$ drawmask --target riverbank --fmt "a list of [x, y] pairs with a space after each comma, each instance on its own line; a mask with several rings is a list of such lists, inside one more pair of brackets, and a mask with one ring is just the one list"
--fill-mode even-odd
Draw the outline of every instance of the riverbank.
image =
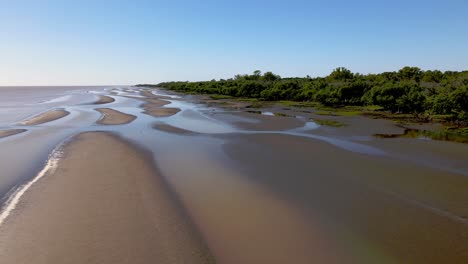
[[461, 122], [449, 121], [448, 116], [438, 115], [433, 116], [420, 114], [407, 114], [391, 113], [387, 111], [383, 111], [381, 107], [375, 106], [353, 106], [335, 107], [325, 106], [316, 102], [303, 102], [279, 100], [277, 101], [265, 101], [254, 98], [243, 98], [219, 95], [197, 94], [190, 93], [194, 100], [210, 106], [237, 111], [244, 111], [257, 114], [268, 113], [273, 116], [294, 117], [300, 115], [305, 115], [311, 120], [323, 126], [344, 127], [356, 117], [364, 117], [369, 119], [382, 120], [387, 120], [401, 128], [400, 132], [394, 133], [374, 134], [379, 137], [386, 136], [395, 138], [402, 137], [413, 137], [411, 138], [425, 137], [436, 140], [449, 141], [463, 143], [468, 143], [468, 128], [465, 123]]

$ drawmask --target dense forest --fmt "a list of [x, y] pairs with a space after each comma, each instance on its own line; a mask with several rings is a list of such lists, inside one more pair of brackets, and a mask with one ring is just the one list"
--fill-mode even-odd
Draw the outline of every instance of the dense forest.
[[329, 76], [313, 78], [308, 76], [304, 78], [283, 78], [271, 72], [262, 73], [257, 71], [250, 75], [236, 75], [234, 78], [199, 82], [167, 82], [154, 85], [163, 88], [185, 92], [211, 94], [217, 94], [237, 97], [256, 98], [269, 101], [280, 100], [305, 101], [315, 101], [327, 106], [338, 107], [352, 105], [362, 106], [367, 105], [375, 105], [393, 113], [407, 113], [437, 115], [443, 116], [447, 119], [460, 122], [466, 125], [468, 118], [468, 71], [458, 72], [450, 71], [442, 72], [437, 70], [433, 71], [424, 71], [416, 67], [405, 67], [396, 72], [386, 72], [378, 74], [370, 74], [364, 75], [352, 72], [345, 68], [341, 67], [334, 70]]

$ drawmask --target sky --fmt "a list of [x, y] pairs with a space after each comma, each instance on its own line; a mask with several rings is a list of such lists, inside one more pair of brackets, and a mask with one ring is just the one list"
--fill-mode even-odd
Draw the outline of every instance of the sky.
[[207, 80], [232, 77], [236, 74], [250, 73], [256, 70], [271, 71], [285, 77], [328, 75], [334, 68], [344, 66], [355, 72], [372, 73], [397, 70], [405, 66], [417, 66], [425, 70], [435, 69], [446, 70], [468, 70], [468, 0], [447, 0], [443, 1], [421, 0], [365, 0], [349, 1], [327, 0], [249, 1], [245, 0], [227, 1], [202, 0], [196, 1], [137, 1], [102, 1], [96, 0], [66, 1], [0, 0], [0, 85], [112, 85], [146, 83], [156, 83], [164, 81]]

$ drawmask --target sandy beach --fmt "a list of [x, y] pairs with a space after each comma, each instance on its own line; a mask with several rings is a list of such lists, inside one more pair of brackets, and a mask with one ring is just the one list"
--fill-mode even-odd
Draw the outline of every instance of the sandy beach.
[[114, 136], [102, 133], [86, 133], [78, 136], [63, 148], [63, 156], [54, 171], [38, 182], [26, 193], [16, 210], [0, 228], [0, 258], [2, 263], [84, 263], [161, 263], [212, 263], [210, 254], [203, 242], [153, 164], [149, 154]]

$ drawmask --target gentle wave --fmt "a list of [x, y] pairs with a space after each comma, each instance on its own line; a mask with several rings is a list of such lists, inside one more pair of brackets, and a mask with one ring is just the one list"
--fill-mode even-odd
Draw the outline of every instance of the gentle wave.
[[72, 95], [66, 95], [64, 96], [63, 96], [52, 99], [41, 102], [38, 104], [48, 104], [53, 103], [64, 102], [70, 100], [72, 97]]
[[59, 161], [62, 155], [61, 151], [57, 149], [53, 151], [48, 160], [44, 168], [30, 181], [25, 184], [20, 186], [13, 192], [5, 203], [0, 214], [0, 226], [2, 226], [5, 221], [8, 217], [15, 209], [21, 198], [31, 186], [47, 174], [48, 172], [53, 173], [56, 169]]

